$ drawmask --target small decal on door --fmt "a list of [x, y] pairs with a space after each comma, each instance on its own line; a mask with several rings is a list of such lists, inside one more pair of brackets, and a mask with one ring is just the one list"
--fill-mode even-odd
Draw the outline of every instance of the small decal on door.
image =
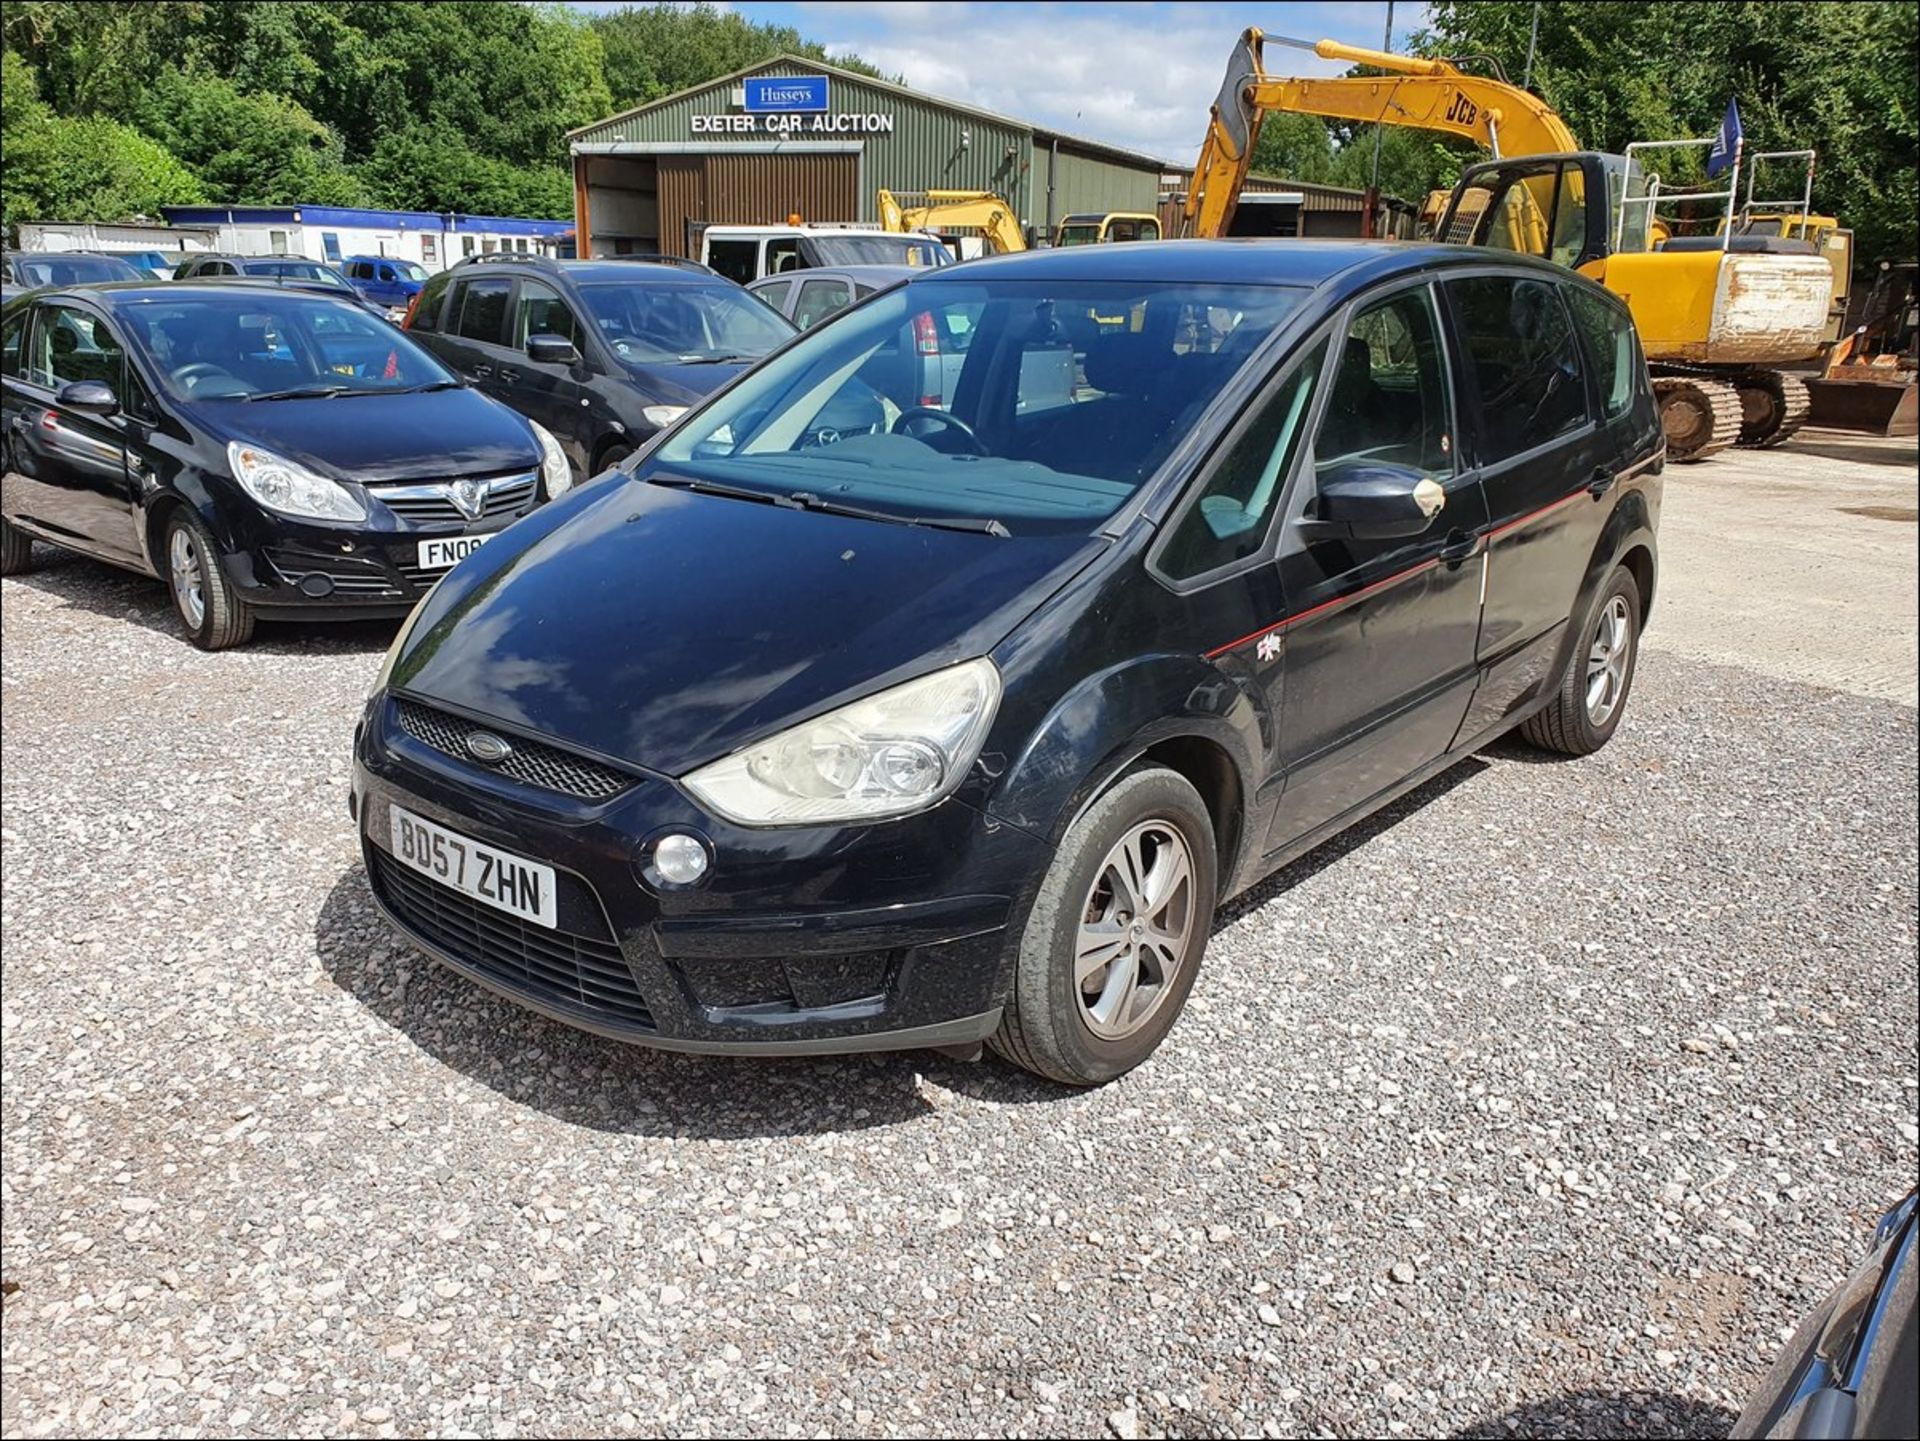
[[1267, 633], [1260, 638], [1256, 647], [1256, 655], [1259, 662], [1264, 663], [1271, 662], [1279, 656], [1282, 648], [1281, 631], [1275, 630]]

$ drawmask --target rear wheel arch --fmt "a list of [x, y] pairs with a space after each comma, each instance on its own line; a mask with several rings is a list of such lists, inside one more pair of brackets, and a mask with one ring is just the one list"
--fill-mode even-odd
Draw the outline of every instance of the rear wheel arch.
[[1635, 543], [1620, 558], [1619, 564], [1626, 566], [1633, 575], [1639, 590], [1641, 606], [1641, 623], [1643, 628], [1651, 612], [1655, 588], [1656, 566], [1651, 548], [1644, 543]]

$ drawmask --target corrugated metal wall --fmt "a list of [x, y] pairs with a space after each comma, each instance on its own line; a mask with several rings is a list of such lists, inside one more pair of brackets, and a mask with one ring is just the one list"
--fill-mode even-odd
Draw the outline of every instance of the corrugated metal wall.
[[[873, 194], [877, 189], [920, 190], [931, 188], [988, 189], [1004, 195], [1024, 218], [1029, 216], [1031, 133], [893, 89], [869, 85], [836, 72], [830, 75], [830, 114], [880, 114], [894, 117], [893, 133], [795, 131], [794, 140], [862, 141], [863, 177], [851, 202], [834, 211], [800, 206], [811, 220], [842, 221], [877, 219]], [[693, 116], [735, 113], [729, 99], [737, 81], [721, 82], [637, 114], [615, 118], [572, 137], [577, 144], [601, 144], [623, 141], [660, 145], [696, 143], [718, 148], [737, 138], [723, 134], [693, 134]], [[767, 218], [781, 221], [791, 208], [777, 191], [794, 184], [775, 160], [837, 161], [856, 158], [827, 156], [781, 157], [764, 153], [723, 157], [730, 176], [728, 200], [778, 210]], [[818, 69], [783, 62], [758, 70], [756, 74], [790, 75], [820, 73]], [[668, 243], [668, 182], [663, 162], [661, 188], [663, 244]], [[718, 170], [709, 171], [709, 191], [689, 201], [715, 204]], [[764, 143], [772, 137], [760, 133], [737, 136], [738, 141]], [[696, 214], [695, 218], [735, 220], [735, 216]]]
[[[1108, 213], [1116, 210], [1153, 214], [1158, 206], [1160, 167], [1146, 168], [1131, 167], [1081, 151], [1063, 142], [1059, 151], [1059, 166], [1053, 203], [1055, 224], [1071, 213]], [[1046, 222], [1046, 184], [1051, 155], [1050, 143], [1043, 135], [1035, 145], [1034, 160], [1035, 185], [1034, 220], [1039, 224]]]

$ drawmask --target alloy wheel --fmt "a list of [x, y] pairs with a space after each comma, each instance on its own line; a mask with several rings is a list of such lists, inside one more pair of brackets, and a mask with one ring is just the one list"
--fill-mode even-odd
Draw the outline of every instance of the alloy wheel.
[[1586, 685], [1586, 705], [1590, 723], [1597, 729], [1605, 726], [1618, 706], [1625, 690], [1632, 653], [1633, 640], [1630, 613], [1625, 596], [1615, 594], [1610, 599], [1599, 619], [1589, 652]]
[[1178, 829], [1166, 821], [1150, 820], [1132, 827], [1110, 850], [1099, 867], [1083, 907], [1075, 941], [1074, 987], [1083, 1019], [1093, 1034], [1109, 1041], [1124, 1038], [1146, 1025], [1173, 992], [1175, 979], [1188, 954], [1197, 912], [1194, 865], [1189, 847]]
[[197, 630], [204, 622], [206, 612], [200, 552], [188, 527], [180, 526], [173, 531], [169, 545], [170, 581], [177, 607], [190, 628]]

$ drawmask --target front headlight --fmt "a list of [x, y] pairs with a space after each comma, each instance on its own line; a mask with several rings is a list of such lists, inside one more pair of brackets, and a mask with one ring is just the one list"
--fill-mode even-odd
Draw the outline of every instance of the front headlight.
[[671, 424], [687, 412], [689, 407], [682, 405], [651, 405], [642, 408], [642, 414], [648, 423], [658, 428], [663, 428]]
[[541, 472], [545, 493], [549, 499], [554, 499], [571, 488], [573, 482], [570, 464], [556, 437], [537, 422], [529, 420], [529, 424], [541, 448]]
[[688, 774], [683, 782], [702, 802], [727, 819], [746, 826], [779, 826], [868, 820], [905, 814], [929, 807], [957, 787], [982, 745], [1000, 699], [1001, 682], [995, 665], [983, 657], [921, 677], [818, 717]]
[[361, 500], [345, 487], [261, 447], [247, 442], [235, 441], [228, 446], [228, 462], [235, 478], [248, 495], [267, 509], [290, 516], [347, 521], [365, 520], [367, 512]]
[[437, 581], [416, 604], [397, 630], [395, 637], [387, 651], [368, 695], [369, 700], [382, 692], [388, 685], [400, 654], [410, 637], [428, 601], [439, 582]]

